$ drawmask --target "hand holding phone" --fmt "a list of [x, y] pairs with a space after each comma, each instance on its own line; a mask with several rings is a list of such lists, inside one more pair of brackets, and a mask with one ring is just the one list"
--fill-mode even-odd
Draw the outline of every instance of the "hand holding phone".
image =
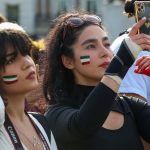
[[142, 27], [140, 28], [138, 32], [140, 33], [144, 33], [145, 34], [150, 35], [150, 1], [137, 1], [133, 2], [135, 3], [135, 16], [136, 22], [137, 22], [144, 17], [146, 17], [146, 21]]

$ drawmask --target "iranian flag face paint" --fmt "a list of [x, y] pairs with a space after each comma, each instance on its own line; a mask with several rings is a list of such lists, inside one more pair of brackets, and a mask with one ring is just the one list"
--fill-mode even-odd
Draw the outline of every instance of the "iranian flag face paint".
[[9, 76], [3, 76], [3, 79], [4, 83], [8, 84], [12, 84], [18, 81], [17, 76], [18, 75], [11, 75]]
[[80, 60], [82, 64], [83, 65], [90, 64], [90, 56], [82, 56], [81, 55]]

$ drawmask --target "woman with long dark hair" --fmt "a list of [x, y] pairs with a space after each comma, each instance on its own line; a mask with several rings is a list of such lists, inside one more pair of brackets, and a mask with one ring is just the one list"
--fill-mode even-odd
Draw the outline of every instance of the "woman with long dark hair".
[[[26, 94], [32, 90], [37, 88], [38, 84], [37, 75], [37, 68], [31, 56], [31, 52], [33, 47], [33, 44], [27, 33], [26, 33], [22, 27], [17, 24], [13, 23], [5, 22], [0, 24], [0, 96], [1, 94], [0, 101], [0, 149], [3, 150], [53, 150], [57, 150], [53, 147], [54, 141], [52, 137], [51, 139], [52, 143], [50, 145], [49, 137], [51, 133], [49, 129], [44, 126], [48, 124], [47, 123], [45, 117], [39, 114], [34, 115], [32, 114], [28, 114], [25, 110], [25, 105], [24, 101], [25, 101]], [[42, 128], [42, 123], [44, 125]]]
[[[102, 24], [102, 20], [96, 15], [80, 12], [75, 12], [69, 13], [62, 15], [56, 19], [52, 29], [48, 35], [46, 42], [46, 49], [48, 52], [48, 56], [44, 84], [44, 90], [45, 96], [51, 105], [46, 114], [45, 114], [56, 139], [58, 149], [63, 150], [124, 150], [143, 150], [143, 146], [140, 139], [141, 136], [150, 142], [150, 128], [148, 127], [150, 124], [150, 109], [145, 102], [133, 98], [121, 97], [117, 97], [117, 91], [121, 81], [129, 67], [131, 66], [138, 53], [141, 51], [141, 47], [132, 42], [132, 37], [134, 37], [138, 30], [145, 21], [145, 17], [134, 25], [129, 34], [130, 38], [129, 37], [124, 40], [116, 56], [112, 59], [113, 57], [108, 36]], [[142, 42], [147, 45], [147, 40]], [[147, 36], [143, 36], [146, 40]]]

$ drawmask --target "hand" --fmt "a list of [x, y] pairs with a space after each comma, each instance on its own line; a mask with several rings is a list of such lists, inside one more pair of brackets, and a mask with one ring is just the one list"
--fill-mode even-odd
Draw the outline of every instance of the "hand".
[[[111, 78], [116, 81], [119, 86], [121, 82], [121, 81], [124, 77], [130, 66], [132, 65], [139, 53], [142, 49], [141, 47], [132, 41], [130, 37], [126, 37], [128, 38], [125, 38], [121, 44], [121, 45], [117, 53], [112, 60], [108, 68], [105, 73], [105, 75], [109, 76]], [[139, 28], [145, 23], [146, 19], [147, 18], [144, 18], [139, 21], [139, 22], [134, 25], [129, 33], [129, 36], [133, 36], [133, 35], [137, 34]]]
[[142, 74], [149, 76], [150, 76], [150, 56], [144, 56], [140, 58], [136, 61], [135, 65], [137, 66], [137, 69], [134, 70], [135, 73]]
[[136, 73], [145, 75], [150, 76], [150, 69], [145, 69], [141, 70], [135, 69], [134, 72]]
[[143, 34], [138, 34], [130, 37], [133, 42], [134, 42], [142, 48], [142, 50], [145, 50], [150, 51], [150, 36], [142, 33]]
[[150, 51], [150, 35], [147, 35], [143, 33], [139, 34], [137, 34], [138, 31], [141, 25], [141, 22], [142, 24], [144, 20], [144, 24], [145, 23], [145, 19], [147, 18], [142, 18], [144, 19], [140, 20], [141, 21], [137, 23], [139, 24], [135, 24], [132, 28], [132, 31], [131, 29], [128, 35], [131, 39], [131, 40], [141, 47], [143, 49], [141, 50], [146, 50]]

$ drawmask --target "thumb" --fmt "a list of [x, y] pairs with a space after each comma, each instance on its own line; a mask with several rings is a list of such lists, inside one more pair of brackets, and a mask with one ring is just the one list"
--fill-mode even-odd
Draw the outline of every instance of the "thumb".
[[133, 25], [130, 32], [129, 31], [129, 36], [132, 36], [138, 33], [138, 31], [143, 24], [145, 23], [146, 19], [146, 17], [143, 17], [142, 19], [137, 22], [137, 23]]

